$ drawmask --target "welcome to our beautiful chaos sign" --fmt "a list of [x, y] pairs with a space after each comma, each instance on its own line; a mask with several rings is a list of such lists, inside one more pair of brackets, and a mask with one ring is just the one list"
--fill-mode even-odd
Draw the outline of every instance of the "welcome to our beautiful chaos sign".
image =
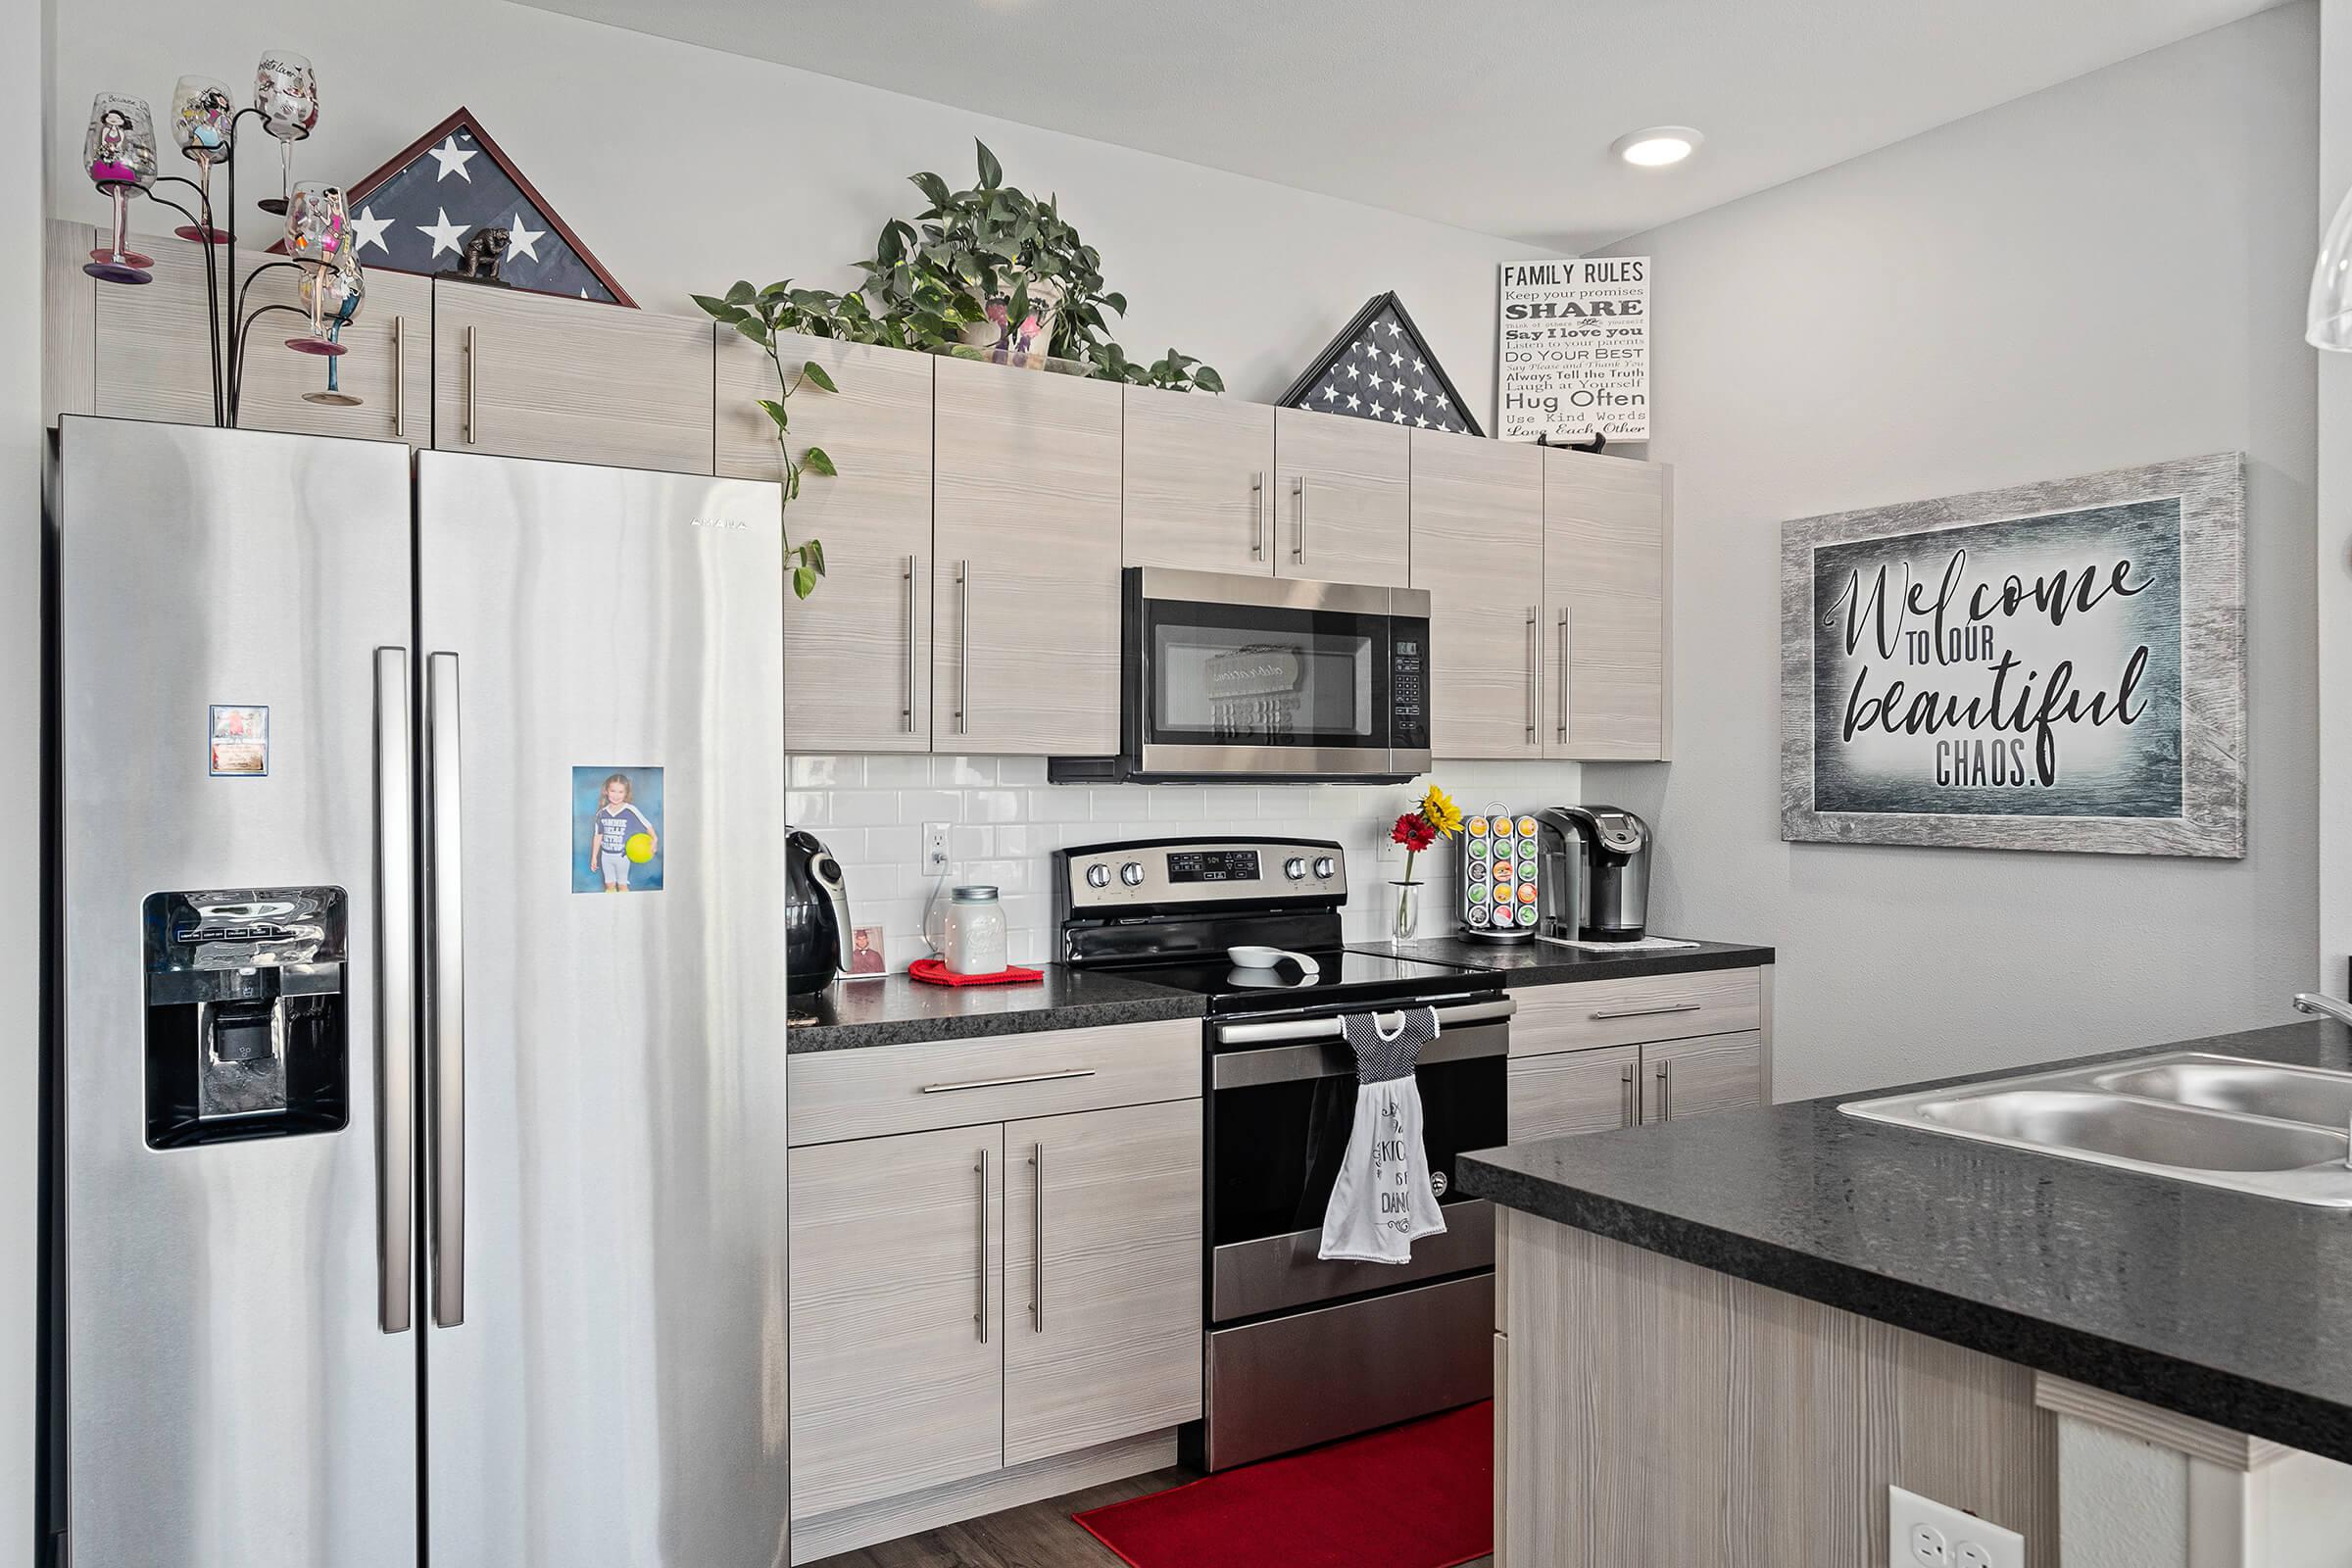
[[1783, 839], [2236, 858], [2244, 854], [2244, 682], [2241, 459], [2223, 454], [2036, 485], [1791, 521], [1783, 527]]

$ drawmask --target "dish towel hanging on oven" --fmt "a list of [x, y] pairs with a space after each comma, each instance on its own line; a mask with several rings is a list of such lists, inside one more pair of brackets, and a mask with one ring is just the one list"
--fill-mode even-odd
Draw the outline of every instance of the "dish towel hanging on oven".
[[1414, 1071], [1419, 1052], [1441, 1032], [1435, 1010], [1427, 1006], [1404, 1011], [1394, 1032], [1384, 1031], [1374, 1014], [1348, 1015], [1342, 1020], [1343, 1035], [1356, 1056], [1358, 1087], [1351, 1132], [1327, 1209], [1319, 1250], [1319, 1258], [1394, 1263], [1409, 1262], [1412, 1241], [1446, 1229], [1434, 1192], [1423, 1138], [1423, 1107]]

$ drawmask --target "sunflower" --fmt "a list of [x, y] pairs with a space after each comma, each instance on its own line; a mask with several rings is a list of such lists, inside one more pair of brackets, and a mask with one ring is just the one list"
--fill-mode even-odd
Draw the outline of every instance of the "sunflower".
[[1461, 829], [1463, 819], [1461, 809], [1441, 788], [1433, 784], [1429, 789], [1421, 804], [1421, 813], [1443, 836], [1450, 837]]

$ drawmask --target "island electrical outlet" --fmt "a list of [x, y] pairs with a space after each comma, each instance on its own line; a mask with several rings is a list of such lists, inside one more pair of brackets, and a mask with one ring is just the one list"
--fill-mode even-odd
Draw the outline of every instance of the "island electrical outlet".
[[2025, 1568], [2024, 1537], [1976, 1516], [1891, 1485], [1888, 1489], [1888, 1562], [1895, 1568]]

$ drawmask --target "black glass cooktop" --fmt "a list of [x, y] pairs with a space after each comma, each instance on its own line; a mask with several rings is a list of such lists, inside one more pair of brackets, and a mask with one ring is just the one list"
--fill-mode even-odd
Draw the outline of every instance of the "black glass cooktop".
[[1211, 1014], [1282, 1010], [1350, 1002], [1387, 1002], [1432, 996], [1499, 990], [1500, 975], [1444, 964], [1334, 950], [1319, 950], [1308, 954], [1316, 968], [1310, 973], [1287, 957], [1270, 969], [1241, 969], [1221, 956], [1213, 961], [1121, 965], [1115, 971], [1128, 979], [1202, 995], [1209, 998]]

